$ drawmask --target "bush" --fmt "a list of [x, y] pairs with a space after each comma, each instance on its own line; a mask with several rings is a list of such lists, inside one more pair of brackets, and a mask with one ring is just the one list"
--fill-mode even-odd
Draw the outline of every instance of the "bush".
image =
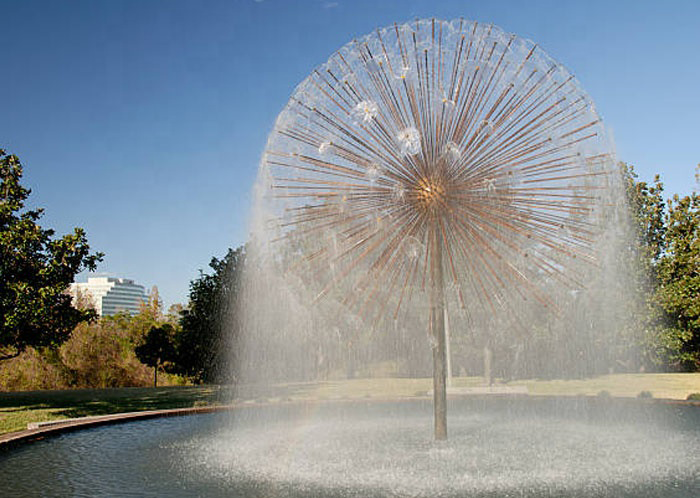
[[649, 391], [643, 390], [645, 391], [641, 391], [637, 396], [637, 398], [642, 399], [649, 399], [653, 398], [653, 394]]
[[700, 401], [700, 392], [695, 392], [697, 393], [691, 393], [687, 396], [686, 400], [691, 401]]
[[56, 356], [55, 352], [47, 351], [40, 351], [33, 348], [28, 348], [17, 357], [0, 363], [0, 391], [38, 390], [67, 388], [68, 384], [65, 373], [65, 369]]
[[129, 332], [127, 328], [119, 326], [119, 320], [112, 317], [108, 317], [95, 324], [81, 324], [74, 331], [70, 338], [60, 349], [61, 359], [70, 372], [70, 383], [72, 387], [89, 388], [129, 387], [146, 386], [151, 384], [151, 373], [148, 367], [139, 362], [134, 353], [134, 348], [129, 336]]
[[[135, 354], [135, 344], [142, 340], [143, 332], [148, 322], [143, 312], [135, 317], [124, 314], [101, 318], [98, 322], [90, 324], [84, 323], [75, 328], [68, 340], [58, 349], [45, 348], [40, 350], [29, 348], [17, 358], [0, 362], [0, 391], [82, 388], [144, 387], [153, 385], [153, 371], [139, 361]], [[165, 374], [159, 380], [159, 385], [183, 384], [185, 380], [177, 376]]]

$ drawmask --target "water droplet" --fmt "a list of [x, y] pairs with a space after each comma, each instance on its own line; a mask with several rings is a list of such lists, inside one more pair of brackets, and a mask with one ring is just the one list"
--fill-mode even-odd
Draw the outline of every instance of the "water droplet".
[[333, 145], [330, 141], [325, 141], [320, 144], [318, 151], [321, 156], [325, 156], [329, 155], [332, 151]]
[[335, 214], [343, 216], [347, 213], [348, 209], [347, 195], [339, 192], [329, 198], [329, 206]]
[[385, 229], [386, 227], [386, 221], [384, 217], [382, 217], [380, 213], [376, 212], [375, 212], [373, 216], [373, 221], [372, 219], [373, 226], [375, 231], [381, 231]]
[[443, 96], [441, 100], [441, 101], [443, 105], [446, 110], [454, 110], [456, 106], [456, 102], [446, 96]]
[[411, 69], [409, 65], [402, 65], [399, 69], [394, 72], [394, 76], [399, 79], [405, 79], [409, 74], [411, 70]]
[[485, 136], [489, 136], [494, 132], [494, 128], [493, 123], [489, 120], [483, 120], [480, 125], [480, 132]]
[[403, 246], [403, 250], [405, 255], [407, 259], [413, 261], [421, 257], [423, 249], [423, 244], [416, 238], [412, 236], [408, 236], [404, 239]]
[[372, 184], [376, 183], [378, 179], [382, 176], [383, 170], [380, 165], [376, 163], [371, 163], [367, 168], [365, 173], [368, 180]]
[[378, 112], [378, 108], [376, 103], [370, 100], [362, 101], [355, 106], [353, 110], [353, 117], [357, 122], [366, 124], [370, 122], [377, 116]]
[[418, 153], [421, 148], [421, 139], [419, 131], [414, 127], [410, 127], [401, 131], [397, 136], [401, 152], [403, 154], [413, 155]]
[[380, 65], [381, 61], [378, 61], [372, 58], [373, 59], [369, 59], [366, 63], [366, 68], [367, 72], [371, 74], [376, 73], [380, 71]]
[[517, 188], [522, 186], [523, 178], [520, 170], [509, 170], [507, 176], [506, 180], [508, 187], [513, 188]]
[[459, 160], [461, 156], [461, 151], [459, 146], [455, 142], [449, 141], [445, 146], [445, 153], [446, 157], [453, 161]]
[[406, 192], [404, 186], [400, 183], [396, 182], [391, 188], [391, 195], [392, 199], [396, 202], [400, 202], [404, 200]]

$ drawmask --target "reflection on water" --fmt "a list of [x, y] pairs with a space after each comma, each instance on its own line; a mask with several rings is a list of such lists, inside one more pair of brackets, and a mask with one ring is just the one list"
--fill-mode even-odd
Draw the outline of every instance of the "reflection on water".
[[430, 429], [431, 407], [428, 402], [380, 403], [345, 403], [244, 408], [234, 413], [148, 420], [86, 430], [52, 438], [0, 454], [0, 496], [261, 496], [495, 496], [700, 497], [700, 415], [696, 409], [635, 404], [625, 407], [613, 400], [576, 399], [537, 401], [478, 400], [454, 401], [450, 409], [450, 441], [435, 443]]

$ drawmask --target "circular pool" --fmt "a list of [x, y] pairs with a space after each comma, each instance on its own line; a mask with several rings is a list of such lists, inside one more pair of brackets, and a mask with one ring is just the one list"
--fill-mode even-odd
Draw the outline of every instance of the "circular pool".
[[432, 441], [432, 409], [429, 401], [290, 403], [245, 406], [227, 413], [156, 419], [105, 426], [44, 439], [0, 454], [0, 496], [229, 496], [252, 497], [305, 496], [347, 496], [606, 497], [700, 497], [700, 408], [664, 403], [582, 398], [523, 398], [473, 398], [450, 401], [448, 442]]

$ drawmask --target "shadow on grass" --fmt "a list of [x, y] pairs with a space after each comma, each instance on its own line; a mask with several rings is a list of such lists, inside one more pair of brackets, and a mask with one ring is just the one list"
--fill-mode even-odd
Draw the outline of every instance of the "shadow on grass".
[[173, 386], [175, 387], [140, 388], [86, 389], [0, 393], [0, 409], [4, 412], [12, 412], [50, 409], [55, 410], [53, 414], [70, 418], [95, 415], [101, 415], [122, 412], [154, 410], [191, 407], [195, 404], [218, 404], [222, 402], [222, 393], [226, 390], [216, 386]]

